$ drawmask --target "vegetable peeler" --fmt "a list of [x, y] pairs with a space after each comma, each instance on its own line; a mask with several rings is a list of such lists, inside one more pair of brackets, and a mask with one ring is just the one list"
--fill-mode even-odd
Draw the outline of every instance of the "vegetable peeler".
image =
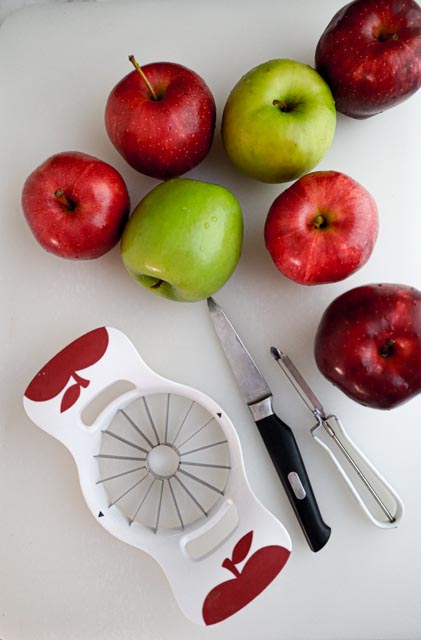
[[[392, 528], [397, 526], [404, 514], [404, 507], [402, 501], [396, 492], [355, 444], [346, 432], [339, 418], [335, 414], [327, 415], [321, 403], [287, 354], [283, 353], [276, 347], [271, 347], [271, 353], [290, 382], [318, 422], [310, 430], [314, 439], [328, 453], [363, 511], [373, 524], [381, 528]], [[343, 463], [353, 472], [360, 488], [356, 486], [345, 469]], [[328, 444], [334, 443], [336, 450], [342, 457], [342, 461], [335, 455], [335, 451]], [[328, 436], [327, 441], [323, 440], [322, 435]]]

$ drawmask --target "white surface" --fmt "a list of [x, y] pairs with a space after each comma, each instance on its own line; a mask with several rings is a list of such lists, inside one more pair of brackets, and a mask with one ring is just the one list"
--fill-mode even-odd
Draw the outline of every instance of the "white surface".
[[[31, 7], [8, 18], [0, 27], [0, 104], [2, 152], [0, 159], [2, 340], [0, 439], [0, 637], [6, 640], [73, 640], [242, 638], [322, 640], [417, 639], [421, 634], [421, 560], [418, 543], [421, 521], [419, 502], [421, 433], [419, 423], [421, 396], [389, 413], [366, 409], [347, 399], [318, 374], [312, 355], [313, 338], [322, 311], [336, 295], [356, 285], [373, 281], [400, 282], [421, 288], [419, 155], [421, 93], [391, 111], [362, 122], [339, 116], [334, 144], [317, 168], [342, 170], [361, 182], [375, 196], [380, 212], [380, 235], [370, 262], [352, 278], [336, 284], [307, 289], [286, 280], [276, 270], [264, 247], [262, 232], [267, 209], [284, 186], [266, 186], [241, 176], [228, 162], [221, 147], [219, 123], [226, 96], [239, 77], [251, 67], [273, 57], [289, 57], [312, 64], [317, 39], [342, 1], [283, 3], [265, 0], [258, 3], [198, 3], [77, 4]], [[178, 608], [163, 573], [153, 558], [113, 538], [95, 522], [84, 503], [72, 459], [64, 447], [32, 424], [23, 412], [21, 397], [29, 379], [45, 361], [73, 338], [104, 323], [121, 329], [130, 337], [147, 363], [162, 375], [199, 388], [224, 406], [239, 431], [249, 480], [257, 496], [286, 526], [294, 543], [291, 559], [277, 580], [253, 604], [217, 627], [203, 629], [188, 622]], [[35, 243], [20, 211], [20, 191], [28, 172], [54, 152], [76, 149], [97, 155], [117, 167], [127, 181], [133, 205], [157, 182], [131, 171], [108, 141], [102, 119], [108, 91], [130, 69], [126, 56], [133, 52], [141, 62], [167, 59], [188, 65], [204, 77], [215, 95], [219, 116], [214, 145], [208, 158], [189, 175], [230, 187], [242, 203], [245, 221], [244, 253], [233, 277], [215, 297], [229, 315], [273, 389], [277, 412], [294, 428], [323, 516], [333, 529], [330, 542], [318, 555], [310, 552], [215, 337], [205, 303], [172, 303], [141, 289], [124, 271], [117, 248], [98, 261], [73, 263], [48, 255]], [[373, 526], [359, 509], [327, 455], [310, 437], [311, 416], [280, 373], [268, 350], [273, 343], [288, 352], [329, 411], [337, 412], [354, 440], [402, 496], [407, 511], [399, 529], [383, 531]]]

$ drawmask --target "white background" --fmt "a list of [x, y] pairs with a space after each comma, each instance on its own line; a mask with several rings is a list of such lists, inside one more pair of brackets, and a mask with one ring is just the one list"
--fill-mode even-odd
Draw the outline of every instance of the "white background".
[[[390, 412], [369, 410], [348, 399], [319, 375], [312, 354], [314, 336], [322, 311], [335, 296], [356, 285], [371, 282], [397, 282], [421, 288], [419, 153], [421, 93], [386, 113], [363, 122], [339, 116], [333, 145], [317, 168], [343, 171], [362, 183], [374, 195], [380, 211], [380, 232], [372, 258], [362, 270], [340, 283], [307, 289], [284, 279], [273, 265], [263, 243], [263, 226], [270, 203], [287, 185], [263, 185], [238, 174], [224, 155], [218, 130], [224, 102], [232, 86], [249, 68], [274, 57], [289, 57], [312, 65], [318, 37], [341, 4], [338, 0], [243, 3], [185, 1], [174, 3], [59, 4], [31, 7], [8, 18], [0, 27], [0, 140], [1, 331], [2, 335], [0, 433], [0, 636], [3, 640], [141, 640], [211, 638], [332, 640], [417, 639], [421, 637], [420, 493], [421, 396]], [[254, 602], [221, 625], [206, 629], [190, 624], [179, 611], [162, 570], [151, 557], [114, 539], [94, 521], [82, 499], [73, 462], [66, 450], [25, 418], [21, 394], [36, 371], [63, 346], [86, 331], [105, 323], [125, 331], [148, 364], [161, 374], [204, 390], [225, 408], [236, 426], [242, 443], [248, 477], [257, 496], [288, 528], [294, 545], [291, 559], [276, 581]], [[124, 271], [117, 248], [96, 262], [67, 262], [46, 253], [34, 241], [20, 210], [20, 192], [26, 176], [41, 162], [54, 152], [75, 149], [95, 155], [113, 164], [127, 181], [133, 205], [156, 183], [128, 167], [110, 144], [102, 121], [105, 102], [111, 87], [130, 70], [127, 55], [133, 53], [141, 63], [164, 59], [186, 64], [204, 77], [214, 94], [219, 114], [214, 144], [208, 158], [188, 176], [217, 182], [231, 189], [241, 201], [245, 222], [244, 249], [237, 271], [215, 297], [231, 318], [271, 386], [277, 413], [294, 428], [323, 516], [333, 529], [330, 542], [318, 555], [309, 550], [221, 350], [208, 317], [206, 303], [184, 304], [163, 300], [140, 288]], [[328, 458], [308, 434], [313, 420], [268, 353], [273, 343], [289, 353], [329, 410], [339, 414], [351, 436], [402, 496], [407, 512], [399, 528], [388, 532], [375, 528], [360, 511]]]

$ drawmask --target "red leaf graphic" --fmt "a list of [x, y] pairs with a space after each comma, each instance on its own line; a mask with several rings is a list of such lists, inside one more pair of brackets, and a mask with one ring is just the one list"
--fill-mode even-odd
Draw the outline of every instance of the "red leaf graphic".
[[232, 555], [232, 561], [234, 564], [238, 564], [244, 560], [247, 556], [250, 550], [252, 542], [253, 535], [253, 531], [251, 531], [246, 534], [238, 541], [233, 550]]
[[79, 384], [75, 383], [67, 389], [63, 396], [61, 403], [60, 410], [61, 413], [67, 410], [75, 404], [79, 397], [81, 389]]

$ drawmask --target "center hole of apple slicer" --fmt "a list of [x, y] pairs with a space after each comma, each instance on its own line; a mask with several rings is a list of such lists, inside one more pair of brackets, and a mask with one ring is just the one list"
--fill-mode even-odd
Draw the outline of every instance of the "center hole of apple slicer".
[[147, 456], [146, 463], [147, 468], [150, 474], [156, 478], [161, 480], [173, 477], [177, 472], [180, 462], [180, 457], [176, 448], [169, 444], [160, 444], [151, 449]]

